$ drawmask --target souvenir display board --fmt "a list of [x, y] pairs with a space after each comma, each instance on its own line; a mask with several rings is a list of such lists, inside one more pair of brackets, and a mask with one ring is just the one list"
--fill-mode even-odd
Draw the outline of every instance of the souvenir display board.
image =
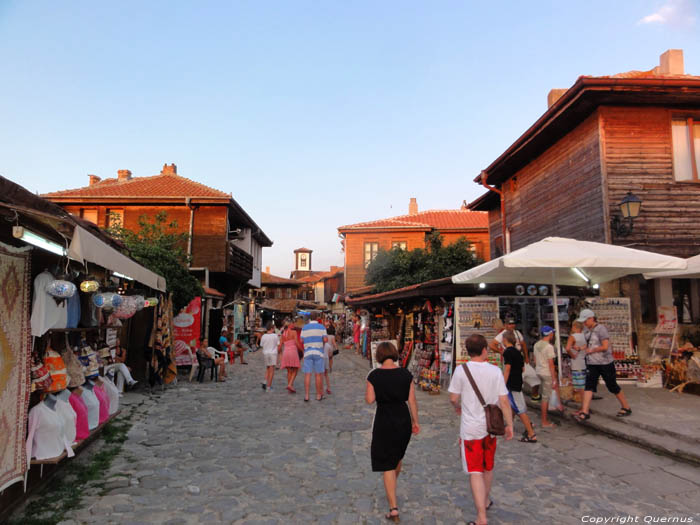
[[438, 349], [440, 357], [440, 385], [441, 389], [445, 389], [449, 386], [449, 382], [451, 377], [454, 352], [454, 303], [449, 303], [444, 309], [443, 314], [438, 316]]
[[414, 381], [424, 390], [436, 394], [440, 392], [440, 373], [436, 316], [430, 305], [427, 309], [417, 314], [417, 319], [414, 346], [414, 355], [409, 368], [414, 377]]
[[651, 345], [653, 351], [651, 360], [656, 361], [654, 356], [663, 357], [667, 357], [673, 354], [677, 351], [676, 337], [678, 324], [677, 314], [675, 306], [659, 306], [657, 309], [657, 316], [658, 322], [654, 332], [654, 338]]
[[[456, 328], [455, 343], [456, 347], [455, 356], [455, 367], [470, 360], [464, 345], [466, 338], [474, 334], [481, 334], [490, 342], [497, 334], [495, 324], [499, 317], [499, 299], [495, 297], [457, 297], [455, 301], [455, 324]], [[489, 361], [493, 360], [489, 352]]]
[[403, 345], [400, 351], [400, 365], [406, 368], [413, 352], [414, 338], [414, 313], [409, 313], [405, 315], [404, 328], [404, 332]]
[[642, 373], [638, 354], [631, 342], [631, 306], [629, 298], [594, 297], [586, 299], [591, 309], [595, 312], [598, 323], [604, 325], [608, 331], [618, 379], [626, 379], [635, 380]]

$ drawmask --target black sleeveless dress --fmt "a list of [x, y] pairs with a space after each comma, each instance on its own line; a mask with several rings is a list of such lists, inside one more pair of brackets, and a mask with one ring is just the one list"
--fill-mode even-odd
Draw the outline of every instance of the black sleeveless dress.
[[375, 369], [368, 375], [367, 379], [374, 387], [377, 405], [372, 432], [371, 455], [372, 471], [381, 472], [395, 469], [404, 455], [411, 437], [412, 426], [410, 414], [407, 404], [413, 374], [401, 367], [393, 369]]

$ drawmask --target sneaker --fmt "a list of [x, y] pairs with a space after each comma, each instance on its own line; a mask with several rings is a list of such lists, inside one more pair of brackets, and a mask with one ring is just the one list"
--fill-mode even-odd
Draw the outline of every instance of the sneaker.
[[136, 386], [135, 385], [139, 382], [136, 380], [131, 381], [128, 385], [130, 387]]
[[262, 383], [261, 386], [263, 390], [266, 390], [267, 386], [266, 388], [266, 383]]
[[269, 392], [271, 392], [273, 389], [273, 387], [271, 386], [267, 387], [266, 386], [266, 391]]
[[540, 394], [539, 394], [535, 396], [533, 395], [531, 395], [531, 400], [536, 401], [541, 401], [542, 398]]

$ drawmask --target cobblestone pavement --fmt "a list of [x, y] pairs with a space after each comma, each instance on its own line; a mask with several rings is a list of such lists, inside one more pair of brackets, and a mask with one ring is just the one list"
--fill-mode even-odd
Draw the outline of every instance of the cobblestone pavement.
[[[157, 396], [143, 396], [123, 451], [107, 474], [105, 487], [88, 489], [82, 507], [62, 523], [177, 524], [220, 523], [385, 523], [382, 516], [387, 507], [380, 476], [370, 470], [369, 454], [370, 428], [374, 409], [363, 401], [366, 364], [346, 349], [337, 357], [332, 378], [333, 394], [320, 401], [303, 402], [303, 376], [297, 377], [297, 395], [286, 393], [284, 371], [277, 372], [272, 393], [261, 390], [263, 367], [260, 351], [248, 356], [250, 366], [232, 365], [227, 383], [180, 383]], [[499, 441], [490, 523], [581, 523], [583, 517], [637, 516], [640, 524], [646, 517], [675, 516], [700, 520], [700, 469], [593, 433], [572, 423], [547, 432], [537, 427], [540, 444]], [[465, 475], [460, 471], [457, 445], [458, 421], [445, 395], [429, 396], [421, 392], [418, 396], [422, 432], [410, 441], [398, 492], [402, 523], [464, 523], [476, 517]]]

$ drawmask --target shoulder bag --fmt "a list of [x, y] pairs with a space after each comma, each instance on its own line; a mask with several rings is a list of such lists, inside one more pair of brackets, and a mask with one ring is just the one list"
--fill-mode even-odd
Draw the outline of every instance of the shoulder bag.
[[487, 432], [492, 435], [500, 436], [505, 435], [505, 425], [502, 411], [498, 405], [490, 404], [486, 404], [482, 396], [466, 363], [463, 363], [462, 365], [474, 391], [485, 412]]

